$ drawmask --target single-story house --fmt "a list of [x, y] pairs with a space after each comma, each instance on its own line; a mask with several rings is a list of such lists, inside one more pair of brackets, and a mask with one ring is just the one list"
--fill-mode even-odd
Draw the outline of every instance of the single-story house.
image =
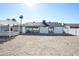
[[22, 33], [27, 34], [27, 33], [31, 33], [35, 34], [33, 33], [40, 34], [68, 34], [75, 35], [79, 35], [79, 24], [77, 23], [65, 23], [61, 24], [63, 23], [53, 22], [47, 22], [44, 20], [41, 22], [28, 22], [24, 24], [23, 23], [22, 29]]
[[19, 34], [19, 26], [18, 25], [20, 24], [14, 21], [1, 20], [0, 21], [0, 36], [14, 36]]
[[14, 36], [19, 35], [20, 31], [20, 28], [23, 30], [21, 30], [23, 34], [64, 34], [65, 33], [75, 35], [79, 35], [79, 24], [77, 24], [71, 23], [73, 24], [69, 23], [65, 23], [61, 24], [63, 23], [53, 22], [47, 22], [44, 20], [41, 22], [29, 22], [25, 23], [22, 25], [21, 26], [23, 27], [20, 27], [20, 25], [18, 22], [13, 21], [9, 21], [5, 20], [7, 21], [3, 20], [5, 21], [0, 21], [0, 36]]
[[54, 22], [46, 22], [44, 19], [43, 22], [28, 22], [24, 24], [23, 23], [22, 30], [23, 28], [22, 33], [26, 34], [29, 33], [44, 34], [63, 34], [63, 27], [62, 23]]

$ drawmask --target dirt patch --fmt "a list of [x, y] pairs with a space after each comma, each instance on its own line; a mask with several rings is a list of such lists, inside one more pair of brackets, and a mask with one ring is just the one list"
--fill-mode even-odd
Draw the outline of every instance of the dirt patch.
[[17, 56], [15, 55], [20, 56], [28, 56], [26, 55], [33, 56], [31, 55], [35, 56], [38, 55], [38, 56], [42, 55], [40, 56], [55, 56], [53, 55], [58, 56], [64, 56], [62, 55], [67, 56], [79, 55], [79, 37], [77, 36], [37, 36], [29, 35], [31, 36], [27, 35], [20, 35], [18, 36], [17, 36], [11, 40], [6, 42], [2, 44], [0, 44], [0, 55], [3, 56]]

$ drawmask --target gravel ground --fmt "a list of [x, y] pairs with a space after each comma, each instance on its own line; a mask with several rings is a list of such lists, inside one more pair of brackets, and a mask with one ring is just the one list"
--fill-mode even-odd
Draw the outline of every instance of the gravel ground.
[[[21, 35], [17, 36], [14, 38], [10, 40], [9, 40], [6, 42], [0, 44], [0, 56], [78, 56], [79, 54], [79, 37], [77, 36], [39, 36], [25, 35]], [[0, 37], [0, 40], [4, 40], [5, 39], [1, 39]]]

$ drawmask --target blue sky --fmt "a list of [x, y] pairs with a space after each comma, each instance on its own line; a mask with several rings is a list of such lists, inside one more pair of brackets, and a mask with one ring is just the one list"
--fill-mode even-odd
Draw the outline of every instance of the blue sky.
[[70, 4], [64, 3], [66, 4], [62, 3], [64, 4], [60, 3], [59, 4], [53, 3], [43, 3], [37, 4], [34, 6], [30, 8], [30, 7], [25, 4], [19, 3], [0, 3], [0, 20], [4, 20], [8, 18], [13, 19], [11, 18], [15, 18], [18, 22], [20, 21], [19, 16], [19, 15], [23, 15], [24, 16], [23, 21], [23, 23], [28, 22], [33, 22], [33, 21], [37, 22], [41, 22], [43, 20], [54, 22], [58, 22], [71, 23], [79, 23], [79, 4], [75, 3], [76, 4]]

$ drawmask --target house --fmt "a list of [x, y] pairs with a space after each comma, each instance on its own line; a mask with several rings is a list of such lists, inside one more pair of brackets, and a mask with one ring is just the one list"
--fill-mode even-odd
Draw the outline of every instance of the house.
[[[79, 24], [71, 23], [65, 23], [61, 24], [63, 23], [53, 22], [47, 22], [44, 20], [41, 22], [30, 22], [24, 23], [22, 26], [21, 24], [22, 28], [22, 34], [65, 34], [63, 33], [68, 34], [75, 35], [79, 35]], [[0, 21], [0, 36], [10, 36], [8, 37], [12, 36], [15, 36], [20, 34], [20, 24], [18, 22], [12, 21], [7, 21], [3, 20], [5, 21]]]
[[22, 28], [22, 30], [23, 28], [22, 33], [26, 34], [29, 33], [31, 34], [31, 33], [35, 34], [33, 33], [40, 34], [63, 34], [63, 27], [62, 23], [54, 22], [47, 22], [44, 20], [41, 22], [30, 22], [23, 24]]
[[20, 24], [14, 21], [1, 20], [0, 21], [0, 36], [14, 36], [19, 34], [19, 26], [18, 25]]

